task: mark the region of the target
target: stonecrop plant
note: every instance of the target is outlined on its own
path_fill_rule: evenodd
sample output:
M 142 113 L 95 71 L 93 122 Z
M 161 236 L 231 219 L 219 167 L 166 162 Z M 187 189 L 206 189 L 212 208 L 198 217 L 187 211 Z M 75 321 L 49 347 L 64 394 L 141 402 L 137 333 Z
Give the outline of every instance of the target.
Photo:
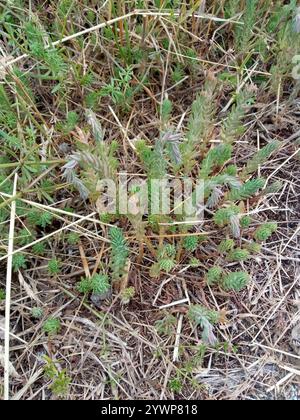
M 201 266 L 201 252 L 207 241 L 213 242 L 217 253 L 206 262 L 205 283 L 210 287 L 218 287 L 227 292 L 240 292 L 251 282 L 251 276 L 244 268 L 247 261 L 260 253 L 262 244 L 274 234 L 279 226 L 270 220 L 260 226 L 253 211 L 255 204 L 265 196 L 277 192 L 281 187 L 280 183 L 270 184 L 264 179 L 257 175 L 260 166 L 267 162 L 281 146 L 279 141 L 271 141 L 266 144 L 256 153 L 246 159 L 238 159 L 238 143 L 245 132 L 247 116 L 255 105 L 255 93 L 251 88 L 247 87 L 233 98 L 233 105 L 226 115 L 218 118 L 218 98 L 223 86 L 213 75 L 209 74 L 202 91 L 198 94 L 192 106 L 186 132 L 178 132 L 171 122 L 172 104 L 168 99 L 163 102 L 161 110 L 162 125 L 160 135 L 153 144 L 141 140 L 136 143 L 136 154 L 146 179 L 148 194 L 153 193 L 153 180 L 164 180 L 176 177 L 182 179 L 189 177 L 195 181 L 202 180 L 204 197 L 203 210 L 204 219 L 200 224 L 188 219 L 184 213 L 152 214 L 146 216 L 142 213 L 126 216 L 139 240 L 143 258 L 146 247 L 156 261 L 149 268 L 149 276 L 156 278 L 172 273 L 179 264 L 186 263 L 196 270 Z M 97 194 L 94 188 L 90 188 L 90 179 L 95 183 L 108 176 L 117 179 L 117 149 L 112 151 L 111 146 L 105 142 L 100 124 L 95 115 L 87 111 L 95 140 L 95 145 L 90 151 L 76 152 L 65 167 L 64 177 L 80 192 L 84 191 L 83 198 L 88 198 L 97 203 Z M 121 228 L 110 228 L 109 238 L 111 243 L 111 250 L 109 272 L 112 281 L 119 281 L 125 273 L 126 262 L 131 255 L 129 245 Z M 212 336 L 212 329 L 204 311 L 199 322 L 204 330 L 204 336 Z M 85 294 L 93 289 L 91 281 L 83 280 L 78 289 Z M 106 215 L 108 221 L 116 223 L 126 217 L 117 213 L 113 215 Z M 204 227 L 208 220 L 213 225 L 215 232 L 211 237 Z M 153 236 L 159 234 L 159 242 L 148 239 L 151 231 Z M 137 187 L 134 192 L 139 200 L 141 196 Z M 103 221 L 104 214 L 100 212 L 100 217 Z
M 256 207 L 264 198 L 281 190 L 281 182 L 272 183 L 262 177 L 260 168 L 271 160 L 282 145 L 279 140 L 262 139 L 257 153 L 242 148 L 251 129 L 251 116 L 256 107 L 256 96 L 263 93 L 278 104 L 288 85 L 292 93 L 291 100 L 299 95 L 299 81 L 291 76 L 299 50 L 300 20 L 297 1 L 228 0 L 219 2 L 141 1 L 104 2 L 99 10 L 97 2 L 60 0 L 49 5 L 49 16 L 43 16 L 41 6 L 21 16 L 27 2 L 20 0 L 1 6 L 0 22 L 7 45 L 7 57 L 0 57 L 0 258 L 5 257 L 7 251 L 11 201 L 16 200 L 15 249 L 26 249 L 13 255 L 13 273 L 29 269 L 35 259 L 42 260 L 51 281 L 60 281 L 73 264 L 62 260 L 67 256 L 77 256 L 83 230 L 73 227 L 59 238 L 52 236 L 73 214 L 85 216 L 89 205 L 99 214 L 100 228 L 105 239 L 102 264 L 97 273 L 74 281 L 74 291 L 87 297 L 106 299 L 117 289 L 122 303 L 127 305 L 138 295 L 128 282 L 128 267 L 133 260 L 138 268 L 146 269 L 151 281 L 159 283 L 164 277 L 175 275 L 183 266 L 200 278 L 199 287 L 223 291 L 227 294 L 242 293 L 252 280 L 249 262 L 263 251 L 264 244 L 276 237 L 278 223 L 257 217 Z M 189 199 L 198 211 L 192 219 L 183 204 L 176 201 L 176 187 L 171 187 L 170 201 L 175 206 L 168 212 L 141 209 L 141 200 L 147 198 L 160 203 L 162 190 L 152 181 L 169 182 L 190 180 L 192 185 L 201 185 L 202 202 L 198 204 L 194 192 Z M 103 181 L 111 180 L 118 186 L 119 175 L 127 172 L 131 181 L 136 175 L 144 180 L 142 184 L 128 187 L 131 211 L 120 212 L 122 200 L 118 194 L 113 204 Z M 205 342 L 214 343 L 214 327 L 221 319 L 203 305 L 190 308 L 189 319 L 202 329 Z M 131 10 L 130 7 L 165 13 L 167 18 L 140 14 L 84 35 L 75 35 L 84 28 L 97 27 L 103 14 L 105 21 Z M 139 116 L 151 100 L 149 128 L 135 131 Z M 43 326 L 44 332 L 53 336 L 60 331 L 59 319 L 48 319 Z M 186 79 L 190 79 L 192 88 L 181 103 L 178 89 Z M 26 61 L 3 67 L 1 63 L 10 60 L 10 53 L 17 57 L 25 54 Z M 194 15 L 206 11 L 223 19 L 194 19 Z M 13 197 L 13 175 L 18 172 L 18 195 Z M 213 40 L 204 42 L 208 60 L 203 60 L 201 38 Z M 70 253 L 56 252 L 62 242 L 70 248 Z M 225 70 L 223 51 L 229 51 L 228 66 Z M 38 319 L 44 315 L 35 309 L 31 317 Z M 71 43 L 62 41 L 67 34 L 72 36 Z M 4 291 L 0 289 L 0 300 L 4 299 Z M 98 230 L 94 239 L 101 237 Z

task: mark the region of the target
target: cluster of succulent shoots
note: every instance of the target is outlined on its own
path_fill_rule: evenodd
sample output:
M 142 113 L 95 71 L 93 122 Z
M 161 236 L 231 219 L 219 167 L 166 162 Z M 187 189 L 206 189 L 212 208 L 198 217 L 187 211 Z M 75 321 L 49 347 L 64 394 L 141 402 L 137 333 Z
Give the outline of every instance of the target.
M 277 229 L 277 223 L 269 222 L 259 226 L 246 210 L 266 195 L 278 192 L 281 187 L 280 183 L 268 184 L 266 180 L 255 176 L 260 166 L 267 162 L 281 146 L 280 141 L 270 141 L 239 167 L 236 164 L 235 145 L 245 131 L 244 122 L 248 112 L 255 103 L 254 93 L 255 89 L 248 88 L 237 95 L 228 114 L 219 121 L 218 116 L 218 98 L 222 91 L 222 87 L 213 75 L 209 75 L 202 90 L 195 99 L 190 114 L 186 133 L 182 133 L 172 126 L 173 107 L 169 98 L 164 101 L 161 108 L 161 134 L 152 144 L 145 141 L 136 142 L 136 151 L 143 173 L 147 176 L 149 192 L 151 188 L 151 180 L 173 177 L 192 177 L 195 181 L 200 178 L 204 184 L 204 212 L 206 222 L 210 220 L 210 225 L 219 232 L 219 240 L 215 244 L 216 253 L 215 261 L 207 260 L 206 281 L 209 286 L 221 287 L 228 291 L 240 292 L 248 284 L 250 277 L 247 272 L 226 268 L 234 263 L 243 263 L 254 255 L 261 252 L 261 245 L 273 235 Z M 184 215 L 150 215 L 149 217 L 128 215 L 128 219 L 136 233 L 136 238 L 140 243 L 140 260 L 144 255 L 145 243 L 156 262 L 150 267 L 150 276 L 157 277 L 173 271 L 180 264 L 187 262 L 192 268 L 205 267 L 198 257 L 198 253 L 208 240 L 212 241 L 202 225 L 196 227 L 192 224 L 180 223 L 186 219 Z M 68 164 L 64 168 L 64 175 L 78 190 L 89 191 L 90 200 L 97 202 L 97 193 L 92 187 L 105 176 L 116 180 L 118 167 L 117 146 L 104 141 L 104 134 L 94 113 L 87 111 L 87 118 L 95 140 L 95 145 L 92 150 L 86 150 L 73 153 Z M 112 281 L 120 281 L 124 275 L 124 268 L 129 255 L 129 248 L 123 231 L 118 227 L 110 229 L 111 253 L 109 272 Z M 103 221 L 117 224 L 120 216 L 100 214 Z M 84 291 L 93 291 L 93 280 L 78 286 Z M 160 241 L 151 241 L 148 236 L 148 232 L 159 233 Z M 220 127 L 219 140 L 215 138 L 216 126 Z M 206 333 L 209 324 L 201 320 L 202 325 L 206 325 Z M 105 278 L 105 288 L 110 286 Z
M 204 205 L 205 223 L 196 226 L 184 224 L 185 215 L 178 216 L 172 215 L 127 216 L 131 226 L 130 234 L 139 244 L 138 262 L 148 265 L 150 277 L 157 278 L 174 273 L 182 265 L 188 265 L 208 288 L 223 288 L 228 293 L 240 293 L 252 279 L 247 270 L 247 261 L 261 253 L 263 244 L 271 238 L 279 226 L 271 221 L 260 224 L 251 211 L 264 196 L 278 192 L 282 188 L 279 182 L 270 184 L 258 175 L 260 166 L 268 162 L 281 146 L 277 140 L 267 141 L 259 151 L 246 160 L 237 155 L 236 143 L 243 137 L 245 117 L 255 102 L 255 89 L 247 87 L 236 95 L 236 86 L 225 115 L 219 116 L 219 105 L 224 99 L 224 91 L 221 80 L 230 80 L 235 73 L 225 69 L 218 79 L 209 73 L 201 90 L 184 120 L 177 114 L 170 99 L 166 97 L 157 111 L 161 131 L 157 139 L 134 141 L 136 172 L 149 181 L 149 190 L 153 179 L 182 178 L 186 177 L 204 180 Z M 5 148 L 5 156 L 0 156 L 0 183 L 2 193 L 11 194 L 13 185 L 9 169 L 16 155 L 22 163 L 24 155 L 30 157 L 22 167 L 18 188 L 22 190 L 34 176 L 42 175 L 39 169 L 30 170 L 31 161 L 40 160 L 39 131 L 43 127 L 28 110 L 35 102 L 34 79 L 43 80 L 43 86 L 49 85 L 56 104 L 60 104 L 58 118 L 63 109 L 71 110 L 79 93 L 70 82 L 75 77 L 84 94 L 82 104 L 86 109 L 86 126 L 82 129 L 83 134 L 90 130 L 92 134 L 88 142 L 77 142 L 78 150 L 73 150 L 61 174 L 72 193 L 76 190 L 84 201 L 89 200 L 99 210 L 99 192 L 96 187 L 102 179 L 117 179 L 119 170 L 126 171 L 128 167 L 119 168 L 118 141 L 108 141 L 96 114 L 102 112 L 99 98 L 110 98 L 117 116 L 119 110 L 128 111 L 141 87 L 155 78 L 158 65 L 149 66 L 155 73 L 138 74 L 134 62 L 140 62 L 140 53 L 147 64 L 147 53 L 153 64 L 154 54 L 151 48 L 120 48 L 121 55 L 113 58 L 118 65 L 114 70 L 114 78 L 99 91 L 99 82 L 93 69 L 93 59 L 87 71 L 79 71 L 77 59 L 72 65 L 67 48 L 45 48 L 48 29 L 34 13 L 24 22 L 18 19 L 16 11 L 3 15 L 4 22 L 9 19 L 8 27 L 17 28 L 13 37 L 35 63 L 31 70 L 24 72 L 15 67 L 0 75 L 4 79 L 0 86 L 0 136 Z M 299 80 L 291 80 L 292 68 L 299 49 L 300 23 L 300 11 L 296 0 L 288 2 L 262 2 L 258 0 L 234 1 L 223 2 L 222 9 L 225 17 L 239 16 L 239 24 L 225 25 L 217 29 L 225 47 L 234 49 L 240 62 L 248 65 L 255 55 L 261 69 L 268 71 L 271 91 L 279 98 L 286 90 L 286 81 L 291 85 L 295 83 L 295 99 L 299 93 Z M 110 252 L 109 263 L 102 272 L 80 281 L 77 286 L 77 292 L 99 298 L 109 295 L 113 283 L 121 283 L 126 273 L 128 258 L 132 258 L 126 232 L 116 227 L 109 230 Z M 49 255 L 48 243 L 38 240 L 51 227 L 54 217 L 51 212 L 34 209 L 17 199 L 17 216 L 24 218 L 14 242 L 18 248 L 34 243 L 30 248 L 34 256 Z M 220 321 L 220 314 L 198 305 L 193 305 L 189 313 L 191 320 L 202 328 L 204 340 L 214 343 L 213 326 Z M 81 112 L 68 111 L 64 120 L 54 126 L 59 136 L 66 138 L 83 124 Z M 171 63 L 173 83 L 181 82 L 187 70 L 193 74 L 192 66 L 198 63 L 196 50 L 187 51 L 183 49 L 184 56 L 191 58 L 186 69 L 176 62 Z M 58 189 L 56 182 L 42 177 L 37 198 L 51 202 Z M 0 235 L 6 238 L 10 207 L 1 202 L 0 215 Z M 16 253 L 13 259 L 13 270 L 17 272 L 28 267 L 30 254 Z M 100 213 L 100 221 L 118 226 L 129 225 L 120 216 Z M 48 273 L 53 276 L 59 275 L 61 263 L 54 258 L 48 262 Z M 43 329 L 50 335 L 61 329 L 57 319 L 50 319 Z M 106 27 L 101 40 L 111 46 L 115 39 L 115 32 Z M 132 287 L 122 291 L 121 299 L 125 305 L 136 293 Z M 66 237 L 69 245 L 77 246 L 80 236 L 71 232 Z M 55 33 L 58 28 L 64 31 L 59 19 L 51 29 L 55 32 L 50 36 L 60 39 L 61 33 Z M 57 8 L 78 11 L 66 1 L 58 1 Z M 199 12 L 209 11 L 210 3 L 202 0 Z M 19 87 L 10 95 L 16 79 Z M 37 310 L 32 316 L 38 319 L 42 314 Z M 258 22 L 264 22 L 262 36 Z M 165 2 L 165 8 L 178 2 Z M 0 289 L 0 302 L 6 296 Z M 207 257 L 206 247 L 214 252 Z M 47 95 L 37 95 L 38 102 Z M 260 77 L 257 83 L 264 83 L 264 77 Z M 83 26 L 91 25 L 88 20 L 83 22 Z M 174 126 L 174 121 L 180 121 L 179 127 Z M 15 96 L 20 106 L 15 107 Z M 19 136 L 20 127 L 26 128 Z
M 241 248 L 236 246 L 236 241 L 229 238 L 222 240 L 218 247 L 219 256 L 218 261 L 237 262 L 243 262 L 249 259 L 253 255 L 260 253 L 261 249 L 262 243 L 271 237 L 277 230 L 277 223 L 273 222 L 269 222 L 261 225 L 251 233 L 252 240 L 248 242 L 245 247 Z M 241 292 L 248 284 L 250 280 L 250 275 L 244 271 L 235 271 L 229 272 L 217 262 L 213 267 L 208 270 L 205 280 L 207 285 L 211 287 L 220 287 L 227 292 Z M 189 317 L 191 321 L 202 329 L 202 341 L 208 345 L 216 345 L 218 341 L 214 333 L 215 325 L 222 322 L 222 313 L 211 310 L 200 305 L 191 305 L 189 312 Z M 242 224 L 244 229 L 250 230 L 251 219 L 247 217 L 243 217 Z
M 244 262 L 248 260 L 253 256 L 260 253 L 262 248 L 262 243 L 266 241 L 277 231 L 278 227 L 277 222 L 271 222 L 265 223 L 253 230 L 251 227 L 251 219 L 246 216 L 241 219 L 241 222 L 243 233 L 247 234 L 250 239 L 246 241 L 243 247 L 238 246 L 236 240 L 228 237 L 227 239 L 222 240 L 218 247 L 218 252 L 220 256 L 219 260 L 227 263 L 234 262 Z M 227 273 L 216 263 L 208 272 L 206 278 L 207 283 L 209 286 L 220 285 L 227 291 L 234 291 L 239 292 L 248 284 L 250 277 L 247 273 L 242 271 Z
M 215 245 L 216 252 L 214 257 L 207 260 L 206 267 L 199 256 L 202 247 L 213 240 L 203 227 L 178 223 L 184 221 L 184 216 L 152 215 L 148 217 L 127 215 L 140 243 L 140 257 L 143 259 L 145 244 L 155 261 L 149 269 L 150 276 L 156 278 L 174 271 L 178 265 L 186 263 L 197 272 L 206 268 L 205 280 L 208 287 L 221 287 L 227 292 L 240 292 L 250 282 L 250 276 L 247 272 L 228 268 L 245 262 L 261 252 L 262 244 L 270 238 L 277 230 L 277 223 L 267 222 L 261 225 L 247 213 L 246 209 L 265 195 L 276 193 L 281 187 L 280 183 L 268 184 L 265 179 L 255 176 L 260 166 L 267 162 L 281 146 L 280 142 L 274 140 L 264 146 L 239 168 L 235 163 L 235 143 L 244 132 L 243 121 L 254 102 L 251 91 L 242 92 L 236 98 L 230 112 L 221 122 L 220 138 L 219 142 L 214 141 L 215 127 L 218 122 L 217 111 L 218 83 L 214 77 L 209 76 L 202 91 L 193 103 L 189 119 L 187 133 L 179 133 L 171 124 L 173 108 L 171 102 L 166 98 L 161 109 L 161 135 L 152 145 L 142 140 L 136 144 L 136 151 L 144 172 L 147 176 L 150 189 L 151 179 L 162 179 L 171 176 L 183 177 L 187 176 L 203 180 L 205 201 L 204 205 L 205 219 L 210 222 L 211 227 L 219 232 Z M 95 140 L 94 146 L 89 146 L 84 150 L 74 151 L 63 171 L 63 176 L 82 196 L 85 201 L 88 197 L 92 202 L 97 202 L 97 193 L 95 186 L 99 180 L 107 178 L 116 179 L 119 162 L 117 156 L 117 144 L 104 141 L 104 135 L 101 126 L 93 112 L 87 111 L 87 119 Z M 110 248 L 110 263 L 106 270 L 90 278 L 83 278 L 76 287 L 79 292 L 91 296 L 92 301 L 107 298 L 114 282 L 120 283 L 124 277 L 129 256 L 129 245 L 122 229 L 115 227 L 109 230 Z M 215 344 L 214 325 L 220 321 L 220 314 L 198 305 L 192 305 L 189 313 L 191 320 L 202 328 L 204 341 L 210 344 Z M 27 215 L 28 226 L 34 225 L 44 229 L 51 223 L 52 217 L 48 212 L 31 211 Z M 123 304 L 128 304 L 136 292 L 132 287 L 122 291 L 121 300 Z M 23 254 L 17 254 L 14 258 L 14 267 L 15 271 L 27 266 Z M 119 216 L 100 214 L 102 222 L 118 224 Z M 20 245 L 32 240 L 31 229 L 20 233 Z M 49 270 L 53 273 L 59 270 L 58 261 L 52 260 L 49 264 Z M 162 240 L 150 242 L 148 232 L 158 233 Z M 54 329 L 58 326 L 49 324 L 46 331 Z M 78 238 L 69 237 L 70 242 L 77 242 Z M 44 249 L 34 251 L 43 253 Z
M 262 243 L 272 236 L 277 229 L 277 224 L 273 222 L 262 224 L 252 233 L 253 241 L 250 242 L 243 248 L 236 247 L 236 242 L 232 239 L 224 239 L 218 247 L 218 251 L 222 257 L 220 260 L 224 261 L 224 256 L 227 261 L 243 262 L 250 258 L 252 255 L 260 252 Z M 208 286 L 212 287 L 216 286 L 221 287 L 227 292 L 240 292 L 247 286 L 250 280 L 250 275 L 244 271 L 239 271 L 229 272 L 217 264 L 208 270 L 205 280 Z M 195 325 L 200 327 L 202 331 L 202 339 L 205 344 L 215 346 L 218 341 L 214 332 L 216 325 L 222 322 L 223 314 L 207 308 L 201 305 L 191 305 L 189 312 L 189 318 Z M 249 228 L 248 223 L 246 228 Z
M 92 294 L 92 301 L 98 301 L 105 300 L 109 295 L 112 286 L 112 282 L 118 283 L 126 273 L 125 268 L 129 252 L 127 243 L 124 237 L 123 231 L 116 227 L 115 228 L 111 228 L 109 234 L 111 246 L 111 251 L 109 272 L 110 276 L 105 273 L 98 273 L 89 278 L 82 278 L 81 280 L 77 285 L 77 291 L 85 295 Z M 134 295 L 134 290 L 126 289 L 122 297 L 122 301 L 128 303 Z

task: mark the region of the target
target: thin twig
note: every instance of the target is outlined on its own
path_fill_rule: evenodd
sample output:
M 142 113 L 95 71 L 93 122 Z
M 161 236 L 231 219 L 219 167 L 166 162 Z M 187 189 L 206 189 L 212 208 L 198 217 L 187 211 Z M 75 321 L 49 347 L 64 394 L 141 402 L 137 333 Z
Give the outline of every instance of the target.
M 176 335 L 174 350 L 173 355 L 173 362 L 177 362 L 179 357 L 179 347 L 181 334 L 183 321 L 183 314 L 180 314 L 178 322 L 177 330 Z
M 14 237 L 15 224 L 16 208 L 16 201 L 13 201 L 11 207 L 9 237 L 8 250 L 7 265 L 6 288 L 6 294 L 5 317 L 5 344 L 4 367 L 4 399 L 5 401 L 9 400 L 9 387 L 10 365 L 10 318 L 11 296 L 12 267 L 13 259 Z M 15 174 L 14 183 L 13 194 L 16 195 L 17 188 L 18 174 Z
M 64 231 L 65 230 L 69 229 L 74 226 L 96 215 L 96 212 L 94 212 L 89 215 L 85 217 L 81 217 L 81 218 L 47 235 L 21 248 L 14 251 L 13 250 L 9 251 L 7 255 L 3 257 L 0 258 L 0 262 L 11 257 L 17 253 L 23 252 L 24 251 L 29 248 L 54 236 Z

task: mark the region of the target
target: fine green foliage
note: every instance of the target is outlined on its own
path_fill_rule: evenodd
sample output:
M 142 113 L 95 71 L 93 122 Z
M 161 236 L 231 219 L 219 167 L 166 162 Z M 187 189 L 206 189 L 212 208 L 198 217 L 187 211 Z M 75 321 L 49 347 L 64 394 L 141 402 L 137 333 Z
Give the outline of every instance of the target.
M 238 169 L 236 165 L 229 165 L 225 168 L 224 173 L 232 177 L 236 177 L 237 175 Z
M 172 80 L 174 83 L 174 84 L 178 83 L 185 77 L 185 73 L 183 67 L 181 65 L 177 64 L 175 68 L 173 70 L 172 75 L 171 73 Z
M 61 262 L 55 258 L 52 258 L 48 263 L 48 271 L 51 276 L 53 276 L 58 275 L 61 271 Z
M 272 35 L 275 34 L 275 41 L 273 44 L 273 55 L 269 59 L 272 65 L 271 70 L 272 77 L 271 84 L 271 92 L 282 97 L 284 84 L 289 81 L 293 75 L 293 66 L 300 62 L 297 58 L 299 51 L 300 34 L 299 27 L 299 10 L 297 0 L 290 0 L 286 5 L 279 2 L 275 5 L 274 11 L 271 15 L 267 29 Z M 299 85 L 298 80 L 294 80 L 295 86 L 292 96 L 293 98 L 298 96 L 299 91 Z M 297 76 L 299 73 L 297 70 Z
M 171 336 L 174 332 L 176 327 L 177 321 L 176 317 L 170 314 L 167 315 L 167 316 L 155 322 L 155 328 L 158 334 L 162 336 L 166 335 L 167 336 Z
M 77 283 L 76 287 L 79 293 L 86 294 L 87 294 L 92 291 L 91 279 L 89 278 L 83 278 Z
M 43 326 L 43 330 L 47 335 L 52 336 L 57 335 L 61 330 L 61 323 L 59 319 L 57 318 L 49 318 L 44 322 Z
M 194 257 L 192 257 L 189 261 L 189 265 L 193 268 L 197 268 L 201 266 L 201 263 L 199 259 Z
M 238 138 L 240 136 L 244 133 L 245 129 L 242 124 L 242 121 L 251 105 L 253 104 L 253 97 L 251 92 L 247 91 L 244 91 L 237 96 L 235 105 L 233 105 L 232 109 L 227 119 L 223 124 L 222 128 L 221 137 L 225 144 L 233 144 Z
M 231 251 L 232 251 L 235 246 L 235 241 L 231 239 L 225 239 L 227 240 L 223 240 L 219 246 L 218 249 L 220 253 L 227 253 Z
M 281 181 L 277 181 L 272 184 L 268 185 L 264 192 L 265 192 L 266 195 L 272 194 L 272 195 L 276 194 L 281 191 L 283 187 L 283 183 Z
M 91 287 L 92 291 L 94 294 L 103 295 L 107 293 L 110 289 L 110 285 L 109 278 L 107 275 L 103 275 L 97 274 L 91 278 Z
M 219 322 L 220 318 L 220 314 L 216 311 L 210 310 L 200 305 L 192 305 L 189 311 L 189 317 L 198 325 L 200 325 L 204 316 L 210 323 L 215 325 Z
M 135 289 L 134 287 L 131 287 L 124 289 L 121 294 L 121 301 L 123 305 L 126 305 L 130 303 L 130 302 L 134 297 L 136 293 Z
M 193 166 L 197 151 L 197 145 L 200 145 L 201 148 L 205 148 L 212 132 L 216 110 L 215 100 L 214 102 L 217 81 L 211 74 L 207 79 L 206 83 L 202 92 L 193 103 L 191 115 L 189 121 L 189 129 L 186 142 L 182 145 L 183 161 L 186 173 L 189 173 Z
M 240 214 L 240 210 L 237 206 L 231 205 L 232 206 L 226 208 L 220 209 L 216 212 L 214 216 L 214 223 L 220 227 L 223 227 L 231 223 L 233 219 L 239 215 Z
M 13 255 L 13 260 L 12 264 L 14 272 L 18 272 L 21 269 L 26 269 L 27 267 L 27 261 L 26 257 L 22 254 L 16 253 L 18 254 Z
M 245 288 L 250 280 L 250 276 L 245 272 L 234 272 L 227 274 L 225 272 L 221 267 L 215 266 L 209 270 L 206 276 L 207 285 L 211 286 L 218 285 L 226 291 L 234 291 L 239 292 Z M 230 252 L 228 258 L 233 261 L 239 262 L 248 259 L 250 255 L 250 251 L 241 249 L 237 249 Z
M 17 238 L 15 238 L 16 241 L 19 245 L 24 246 L 30 243 L 34 240 L 34 234 L 25 228 L 23 229 L 21 229 Z
M 250 254 L 248 250 L 246 249 L 236 248 L 229 253 L 228 259 L 231 261 L 241 262 L 244 261 L 248 260 L 250 258 Z
M 206 157 L 202 162 L 200 174 L 200 178 L 205 179 L 209 178 L 209 176 L 216 167 L 221 167 L 231 158 L 232 152 L 232 146 L 228 144 L 222 144 L 214 148 L 209 151 Z
M 243 175 L 246 176 L 255 172 L 258 170 L 259 166 L 265 164 L 272 155 L 275 152 L 280 148 L 281 144 L 280 142 L 275 140 L 271 142 L 254 155 L 248 162 L 243 172 Z
M 70 232 L 72 233 L 69 233 L 67 237 L 67 241 L 69 245 L 77 245 L 80 241 L 80 236 L 79 234 L 75 232 Z
M 36 319 L 40 319 L 43 318 L 44 314 L 44 312 L 42 308 L 40 307 L 34 307 L 33 309 L 32 307 L 31 314 L 32 318 Z
M 217 81 L 211 74 L 207 79 L 204 87 L 202 92 L 197 97 L 193 104 L 190 118 L 189 123 L 188 142 L 193 144 L 197 143 L 201 138 L 204 143 L 207 139 L 212 129 L 212 123 L 216 109 L 214 100 Z
M 178 377 L 170 379 L 168 383 L 168 387 L 170 390 L 171 391 L 175 393 L 180 393 L 182 391 L 183 385 L 182 380 L 179 378 Z
M 27 217 L 30 224 L 34 226 L 38 226 L 43 228 L 44 229 L 48 226 L 52 224 L 53 219 L 53 215 L 51 213 L 37 210 L 32 210 L 34 211 L 29 212 Z
M 170 273 L 176 266 L 176 247 L 173 245 L 169 244 L 165 244 L 159 249 L 157 257 L 157 263 L 153 264 L 150 270 L 150 276 L 155 278 L 160 276 L 161 272 Z
M 53 79 L 61 80 L 66 75 L 67 69 L 66 65 L 62 57 L 58 51 L 54 48 L 45 49 L 45 45 L 44 40 L 47 36 L 44 29 L 41 25 L 36 19 L 31 19 L 33 20 L 27 22 L 24 28 L 26 35 L 28 46 L 33 57 L 41 62 L 40 68 L 43 73 L 45 69 L 49 68 L 50 72 Z
M 110 263 L 112 272 L 112 276 L 113 280 L 118 281 L 124 275 L 125 271 L 125 267 L 128 259 L 129 251 L 127 243 L 124 237 L 123 231 L 119 228 L 111 228 L 109 234 L 111 242 L 111 261 Z
M 277 223 L 271 222 L 272 223 L 268 223 L 264 224 L 257 229 L 254 234 L 254 237 L 257 241 L 262 242 L 266 241 L 267 240 L 277 231 L 278 227 Z
M 38 256 L 41 255 L 45 254 L 46 249 L 46 245 L 44 243 L 40 242 L 38 243 L 34 245 L 33 244 L 32 250 L 33 254 L 38 255 Z
M 130 106 L 134 96 L 135 91 L 132 86 L 133 70 L 130 66 L 126 69 L 120 69 L 116 72 L 118 73 L 115 77 L 111 79 L 110 83 L 103 87 L 100 92 L 100 96 L 106 96 L 110 97 L 115 105 L 117 105 L 126 110 L 128 110 Z
M 166 174 L 166 162 L 164 152 L 164 146 L 161 141 L 157 140 L 155 144 L 153 149 L 146 145 L 146 143 L 142 141 L 138 142 L 137 146 L 137 151 L 140 158 L 150 179 L 162 179 Z
M 170 258 L 164 258 L 160 260 L 159 263 L 160 270 L 165 272 L 168 273 L 169 273 L 175 268 L 176 264 L 174 260 Z
M 258 254 L 260 253 L 262 249 L 262 245 L 258 243 L 254 242 L 252 242 L 246 245 L 246 249 L 248 249 L 249 253 L 252 254 Z
M 109 144 L 104 141 L 104 133 L 101 125 L 96 115 L 92 110 L 88 109 L 86 112 L 86 120 L 90 128 L 91 133 L 95 142 L 90 145 L 81 145 L 81 150 L 72 153 L 67 164 L 63 166 L 63 177 L 73 188 L 79 192 L 82 199 L 86 201 L 89 197 L 92 201 L 97 201 L 101 192 L 101 180 L 115 180 L 118 166 L 118 162 L 115 157 L 118 145 L 115 141 Z M 80 170 L 81 176 L 77 175 Z
M 49 357 L 45 356 L 44 372 L 47 379 L 51 380 L 50 390 L 52 391 L 55 396 L 60 397 L 65 397 L 68 393 L 69 387 L 71 379 L 67 374 L 67 370 L 59 370 L 56 363 Z
M 199 242 L 199 238 L 196 236 L 188 236 L 190 237 L 186 237 L 184 241 L 184 245 L 183 245 L 185 250 L 189 252 L 194 252 L 198 248 Z
M 223 277 L 222 282 L 223 288 L 227 291 L 232 291 L 239 292 L 245 288 L 249 282 L 250 278 L 248 274 L 249 273 L 241 272 L 233 272 Z
M 80 282 L 77 285 L 77 289 L 80 293 L 85 294 L 92 293 L 98 295 L 104 295 L 109 292 L 110 288 L 110 284 L 108 275 L 103 274 L 97 274 L 90 278 L 82 278 Z
M 169 245 L 166 245 L 160 250 L 158 258 L 158 262 L 160 270 L 165 272 L 168 273 L 172 271 L 176 265 L 175 257 L 176 255 L 176 248 L 172 245 L 167 244 Z
M 261 189 L 262 189 L 265 184 L 265 180 L 263 179 L 254 179 L 245 183 L 241 188 L 237 189 L 231 191 L 229 195 L 229 199 L 232 201 L 245 200 L 252 197 Z
M 50 388 L 54 395 L 58 396 L 59 397 L 63 397 L 67 395 L 68 394 L 69 386 L 71 382 L 71 378 L 66 374 L 68 373 L 64 370 L 55 375 L 57 376 L 53 378 L 50 378 L 54 381 L 53 382 L 50 387 Z
M 240 223 L 241 227 L 244 229 L 248 229 L 250 226 L 252 222 L 252 220 L 250 216 L 245 216 L 241 218 Z
M 67 114 L 66 121 L 59 126 L 58 128 L 61 128 L 64 134 L 68 134 L 73 130 L 74 130 L 77 124 L 78 124 L 79 118 L 78 114 L 75 112 L 72 111 Z
M 214 325 L 218 324 L 220 320 L 220 315 L 218 312 L 210 310 L 200 305 L 191 305 L 189 312 L 189 317 L 194 324 L 201 327 L 202 331 L 202 338 L 204 342 L 209 345 L 217 345 L 217 340 L 214 334 Z
M 221 267 L 220 267 L 217 266 L 210 269 L 207 274 L 207 281 L 208 285 L 212 286 L 213 285 L 220 282 L 223 274 L 223 271 Z
M 0 291 L 0 301 L 6 300 L 5 299 L 6 295 L 5 290 L 1 288 Z
M 242 16 L 243 26 L 237 26 L 235 36 L 236 34 L 236 47 L 239 52 L 245 53 L 249 48 L 249 44 L 253 36 L 253 32 L 254 26 L 258 16 L 256 15 L 259 13 L 258 8 L 258 0 L 245 0 L 245 9 Z
M 173 107 L 173 106 L 172 102 L 168 99 L 165 99 L 162 104 L 161 109 L 161 116 L 163 127 L 165 127 L 168 123 L 170 119 Z

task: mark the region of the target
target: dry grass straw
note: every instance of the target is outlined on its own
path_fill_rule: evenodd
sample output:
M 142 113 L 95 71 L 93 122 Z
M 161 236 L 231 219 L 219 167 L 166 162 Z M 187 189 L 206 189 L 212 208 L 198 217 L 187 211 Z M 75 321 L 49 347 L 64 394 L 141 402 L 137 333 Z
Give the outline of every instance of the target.
M 17 202 L 13 201 L 11 206 L 10 223 L 9 235 L 8 252 L 7 266 L 6 283 L 6 292 L 5 315 L 5 334 L 4 339 L 5 343 L 4 352 L 4 400 L 9 400 L 10 396 L 10 373 L 11 369 L 10 362 L 10 322 L 11 300 L 12 274 L 12 260 L 14 244 L 15 227 L 16 207 L 16 203 Z M 18 174 L 15 174 L 13 195 L 16 195 L 17 189 Z

